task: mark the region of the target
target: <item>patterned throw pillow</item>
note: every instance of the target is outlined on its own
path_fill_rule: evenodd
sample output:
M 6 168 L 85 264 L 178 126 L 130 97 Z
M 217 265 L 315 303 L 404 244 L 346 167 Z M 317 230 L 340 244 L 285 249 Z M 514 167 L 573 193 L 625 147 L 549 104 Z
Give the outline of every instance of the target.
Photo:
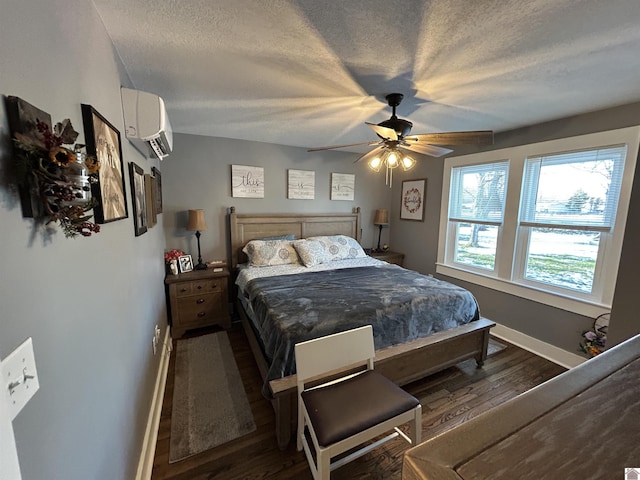
M 329 262 L 329 257 L 324 246 L 321 242 L 313 240 L 298 240 L 292 243 L 300 259 L 305 266 L 308 267 Z
M 291 241 L 285 240 L 252 240 L 243 248 L 243 252 L 247 254 L 250 266 L 268 266 L 290 264 L 298 264 L 299 262 L 296 251 L 293 246 Z
M 353 238 L 343 235 L 335 235 L 331 236 L 324 236 L 310 237 L 306 240 L 314 240 L 322 243 L 329 257 L 329 261 L 341 260 L 353 258 L 357 258 L 366 257 L 366 254 L 358 242 Z

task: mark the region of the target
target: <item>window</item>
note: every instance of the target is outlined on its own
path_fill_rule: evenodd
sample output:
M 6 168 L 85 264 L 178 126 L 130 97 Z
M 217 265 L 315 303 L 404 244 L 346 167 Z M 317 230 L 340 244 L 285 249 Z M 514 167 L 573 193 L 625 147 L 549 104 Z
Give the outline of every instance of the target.
M 611 305 L 640 136 L 640 126 L 618 130 L 450 158 L 445 161 L 437 272 L 593 317 Z
M 495 271 L 495 263 L 498 232 L 503 220 L 508 164 L 507 162 L 458 167 L 452 168 L 451 193 L 452 199 L 449 210 L 449 221 L 452 227 L 451 241 L 453 242 L 451 252 L 453 262 L 484 270 Z
M 614 224 L 627 148 L 620 146 L 528 158 L 525 160 L 520 227 L 518 234 L 518 253 L 524 258 L 515 276 L 529 282 L 543 283 L 553 289 L 567 289 L 581 294 L 592 295 L 595 287 L 594 282 L 601 243 L 611 234 Z

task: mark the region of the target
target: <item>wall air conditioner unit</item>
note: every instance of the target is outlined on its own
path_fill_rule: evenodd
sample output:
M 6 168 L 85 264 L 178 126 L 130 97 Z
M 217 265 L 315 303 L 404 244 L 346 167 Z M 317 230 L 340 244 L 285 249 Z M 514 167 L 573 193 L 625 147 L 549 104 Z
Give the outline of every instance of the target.
M 167 115 L 164 102 L 162 98 L 154 94 L 122 87 L 121 93 L 124 116 L 126 137 L 143 153 L 148 152 L 149 158 L 154 156 L 162 160 L 172 152 L 173 139 L 171 125 Z

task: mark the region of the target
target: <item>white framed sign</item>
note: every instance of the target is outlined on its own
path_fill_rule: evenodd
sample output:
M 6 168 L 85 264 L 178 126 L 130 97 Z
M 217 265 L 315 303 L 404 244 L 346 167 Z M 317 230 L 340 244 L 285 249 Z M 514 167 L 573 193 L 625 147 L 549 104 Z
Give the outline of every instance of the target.
M 288 199 L 315 199 L 315 171 L 311 171 L 288 169 Z
M 231 170 L 232 197 L 247 198 L 264 198 L 264 167 L 232 165 Z
M 402 181 L 402 192 L 400 218 L 406 220 L 423 221 L 425 208 L 426 179 L 421 179 L 417 180 Z
M 355 184 L 355 174 L 331 173 L 331 200 L 354 200 Z

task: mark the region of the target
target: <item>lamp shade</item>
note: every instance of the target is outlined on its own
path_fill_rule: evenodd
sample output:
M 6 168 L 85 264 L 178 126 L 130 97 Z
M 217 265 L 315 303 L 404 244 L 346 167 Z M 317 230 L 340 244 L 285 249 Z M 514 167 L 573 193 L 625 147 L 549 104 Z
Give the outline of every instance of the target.
M 194 210 L 189 210 L 189 215 L 186 230 L 191 231 L 202 231 L 207 230 L 207 227 L 204 216 L 204 209 L 196 209 Z
M 375 213 L 374 221 L 374 225 L 389 225 L 388 210 L 384 209 L 383 209 L 378 209 Z

